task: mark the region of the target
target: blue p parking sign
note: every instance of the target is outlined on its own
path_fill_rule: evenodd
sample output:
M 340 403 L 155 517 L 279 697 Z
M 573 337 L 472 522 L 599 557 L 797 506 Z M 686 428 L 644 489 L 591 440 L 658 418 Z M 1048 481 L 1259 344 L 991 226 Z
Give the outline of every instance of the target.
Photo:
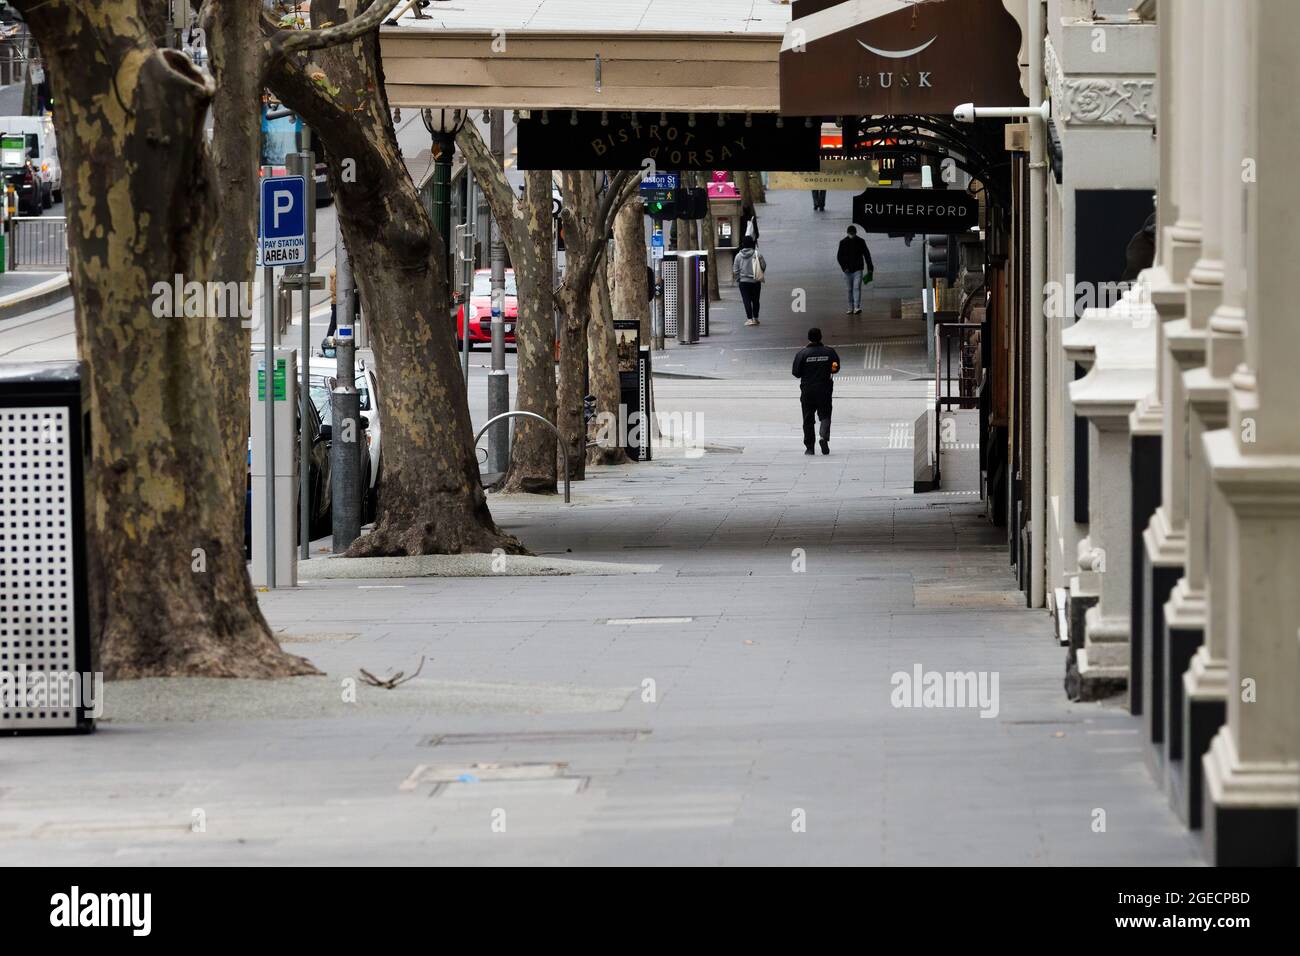
M 261 190 L 258 265 L 268 267 L 305 265 L 306 260 L 306 238 L 307 220 L 305 179 L 301 176 L 286 176 L 262 179 Z

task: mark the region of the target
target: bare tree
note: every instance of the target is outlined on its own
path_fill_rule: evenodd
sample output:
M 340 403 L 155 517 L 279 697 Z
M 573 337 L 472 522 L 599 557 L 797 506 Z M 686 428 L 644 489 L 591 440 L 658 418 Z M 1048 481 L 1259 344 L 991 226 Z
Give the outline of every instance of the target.
M 702 172 L 697 174 L 697 184 L 706 190 L 706 213 L 701 223 L 701 248 L 708 252 L 708 260 L 707 277 L 710 301 L 721 301 L 721 296 L 718 281 L 718 272 L 716 237 L 716 227 L 711 204 L 707 202 L 708 174 Z
M 533 412 L 554 423 L 556 418 L 555 338 L 552 215 L 553 175 L 550 170 L 533 170 L 526 173 L 525 194 L 516 198 L 502 169 L 495 161 L 475 126 L 467 122 L 457 134 L 457 142 L 499 225 L 515 271 L 518 307 L 516 330 L 517 365 L 516 410 Z M 521 417 L 514 422 L 509 468 L 500 488 L 501 492 L 555 493 L 557 480 L 556 436 L 541 423 Z
M 635 319 L 639 321 L 641 342 L 648 345 L 651 337 L 651 316 L 647 270 L 647 250 L 645 236 L 645 204 L 635 196 L 619 210 L 615 222 L 613 293 L 613 313 L 619 319 Z
M 494 524 L 480 482 L 470 419 L 454 345 L 444 236 L 439 235 L 421 202 L 399 150 L 387 101 L 377 35 L 372 32 L 326 49 L 263 21 L 270 48 L 269 84 L 284 102 L 310 124 L 324 142 L 339 222 L 367 308 L 379 373 L 385 377 L 379 400 L 384 423 L 383 477 L 376 528 L 352 544 L 349 556 L 488 551 L 498 547 L 518 553 L 523 547 Z M 313 26 L 344 22 L 350 2 L 316 0 L 310 11 Z M 317 30 L 327 40 L 338 27 Z

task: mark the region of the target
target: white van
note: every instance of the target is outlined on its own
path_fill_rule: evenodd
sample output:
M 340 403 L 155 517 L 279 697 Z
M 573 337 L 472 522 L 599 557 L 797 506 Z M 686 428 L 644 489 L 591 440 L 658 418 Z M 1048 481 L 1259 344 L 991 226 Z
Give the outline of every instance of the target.
M 26 138 L 29 158 L 41 182 L 41 207 L 48 209 L 56 202 L 62 202 L 62 176 L 53 121 L 49 116 L 10 116 L 0 118 L 0 133 L 23 134 Z

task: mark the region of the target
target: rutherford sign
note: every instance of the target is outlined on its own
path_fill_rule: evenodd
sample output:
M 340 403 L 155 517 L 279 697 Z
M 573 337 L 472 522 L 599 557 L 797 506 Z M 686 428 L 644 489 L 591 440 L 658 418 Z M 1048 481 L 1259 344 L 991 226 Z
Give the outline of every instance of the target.
M 865 231 L 881 233 L 950 234 L 964 231 L 978 224 L 978 199 L 965 192 L 957 190 L 869 188 L 853 199 L 853 222 Z

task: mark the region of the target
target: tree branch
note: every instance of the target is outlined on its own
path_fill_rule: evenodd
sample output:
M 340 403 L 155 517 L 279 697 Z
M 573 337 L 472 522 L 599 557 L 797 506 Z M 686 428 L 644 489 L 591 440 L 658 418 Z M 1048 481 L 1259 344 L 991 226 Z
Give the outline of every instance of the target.
M 523 246 L 527 241 L 518 235 L 519 224 L 516 218 L 516 200 L 503 170 L 496 162 L 474 124 L 468 121 L 460 126 L 455 141 L 466 157 L 466 161 L 486 197 L 493 216 L 501 229 L 512 233 L 512 238 L 517 246 Z
M 269 26 L 267 57 L 272 59 L 298 52 L 310 51 L 347 43 L 360 38 L 379 26 L 387 15 L 396 7 L 400 0 L 374 0 L 366 12 L 344 23 L 321 29 L 297 30 L 282 29 L 264 13 L 263 18 L 264 28 Z
M 581 282 L 578 288 L 584 288 L 589 285 L 608 244 L 607 239 L 615 216 L 622 205 L 631 196 L 630 181 L 639 189 L 639 177 L 633 179 L 633 171 L 621 170 L 616 173 L 609 183 L 595 218 L 595 232 L 590 246 L 586 251 L 586 259 L 581 265 L 581 271 L 576 275 Z

